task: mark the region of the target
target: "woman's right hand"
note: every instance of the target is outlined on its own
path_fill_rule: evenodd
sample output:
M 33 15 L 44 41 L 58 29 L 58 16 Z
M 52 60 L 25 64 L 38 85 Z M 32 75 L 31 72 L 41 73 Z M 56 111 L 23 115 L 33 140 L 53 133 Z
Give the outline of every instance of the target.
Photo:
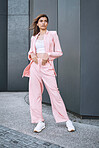
M 37 64 L 38 64 L 38 60 L 36 55 L 33 53 L 31 53 L 31 57 L 33 61 Z
M 38 60 L 37 57 L 33 57 L 32 60 L 37 64 L 38 64 Z

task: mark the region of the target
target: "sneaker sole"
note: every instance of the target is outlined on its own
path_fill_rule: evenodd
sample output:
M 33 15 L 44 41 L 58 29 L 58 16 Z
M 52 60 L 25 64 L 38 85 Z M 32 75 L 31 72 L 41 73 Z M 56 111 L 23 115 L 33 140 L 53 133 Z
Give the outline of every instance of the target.
M 77 129 L 68 130 L 68 129 L 67 125 L 66 127 L 69 133 L 70 132 L 73 132 Z
M 44 129 L 46 128 L 44 126 L 40 131 L 35 130 L 33 131 L 37 133 L 40 132 Z
M 73 132 L 76 131 L 72 129 L 72 130 L 69 131 L 68 129 L 69 132 Z

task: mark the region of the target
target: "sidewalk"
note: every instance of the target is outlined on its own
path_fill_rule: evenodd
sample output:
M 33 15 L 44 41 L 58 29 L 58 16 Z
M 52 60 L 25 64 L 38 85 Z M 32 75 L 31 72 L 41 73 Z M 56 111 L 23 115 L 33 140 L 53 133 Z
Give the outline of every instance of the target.
M 66 127 L 65 126 L 65 122 L 57 123 L 56 123 L 52 113 L 51 106 L 48 106 L 44 104 L 42 104 L 43 114 L 43 116 L 45 120 L 46 127 L 42 132 L 38 133 L 33 132 L 33 130 L 36 125 L 36 123 L 32 124 L 30 118 L 30 114 L 29 107 L 27 99 L 27 92 L 1 92 L 0 95 L 0 144 L 0 148 L 8 147 L 11 148 L 21 148 L 19 147 L 25 148 L 23 147 L 32 148 L 38 148 L 36 147 L 43 148 L 59 148 L 63 147 L 68 148 L 98 148 L 99 146 L 99 120 L 92 119 L 81 119 L 68 112 L 68 114 L 73 123 L 76 128 L 76 132 L 68 132 Z

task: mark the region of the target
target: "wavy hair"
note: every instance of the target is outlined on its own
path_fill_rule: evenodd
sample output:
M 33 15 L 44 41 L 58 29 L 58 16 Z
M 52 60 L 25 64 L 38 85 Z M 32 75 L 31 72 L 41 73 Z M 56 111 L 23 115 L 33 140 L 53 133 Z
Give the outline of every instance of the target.
M 29 28 L 31 30 L 33 30 L 33 34 L 34 36 L 40 32 L 40 30 L 38 26 L 37 27 L 38 20 L 42 17 L 46 17 L 47 19 L 48 24 L 49 23 L 49 19 L 47 15 L 45 14 L 41 14 L 39 15 L 34 19 L 33 20 L 33 21 Z

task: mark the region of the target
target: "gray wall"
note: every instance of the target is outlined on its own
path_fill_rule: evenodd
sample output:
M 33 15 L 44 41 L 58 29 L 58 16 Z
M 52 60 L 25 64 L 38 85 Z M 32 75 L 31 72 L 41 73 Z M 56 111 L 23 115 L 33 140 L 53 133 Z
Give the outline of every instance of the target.
M 63 52 L 63 56 L 62 57 L 58 59 L 58 76 L 60 91 L 67 108 L 68 109 L 74 112 L 79 113 L 80 111 L 80 1 L 78 0 L 58 0 L 58 31 L 60 39 Z
M 29 24 L 29 0 L 12 0 L 8 0 L 8 91 L 18 91 L 27 90 L 28 86 L 28 79 L 24 78 L 23 80 L 22 78 L 22 74 L 23 70 L 28 63 L 27 56 L 27 54 L 29 46 L 29 32 L 28 28 Z
M 6 91 L 7 89 L 7 1 L 5 0 L 1 1 L 0 2 L 0 91 Z
M 81 39 L 81 46 L 80 44 L 81 52 L 81 93 L 80 96 L 81 94 L 80 102 L 81 100 L 80 109 L 80 114 L 82 115 L 99 116 L 99 0 L 81 0 L 81 21 L 80 19 L 81 25 L 81 31 L 80 35 Z
M 58 59 L 58 78 L 60 89 L 61 94 L 67 107 L 67 109 L 80 115 L 84 117 L 93 116 L 99 116 L 99 95 L 98 91 L 99 87 L 99 67 L 98 69 L 99 61 L 99 1 L 97 0 L 58 0 L 58 32 L 60 37 L 62 48 L 64 53 L 63 57 Z M 62 68 L 63 65 L 63 70 Z

